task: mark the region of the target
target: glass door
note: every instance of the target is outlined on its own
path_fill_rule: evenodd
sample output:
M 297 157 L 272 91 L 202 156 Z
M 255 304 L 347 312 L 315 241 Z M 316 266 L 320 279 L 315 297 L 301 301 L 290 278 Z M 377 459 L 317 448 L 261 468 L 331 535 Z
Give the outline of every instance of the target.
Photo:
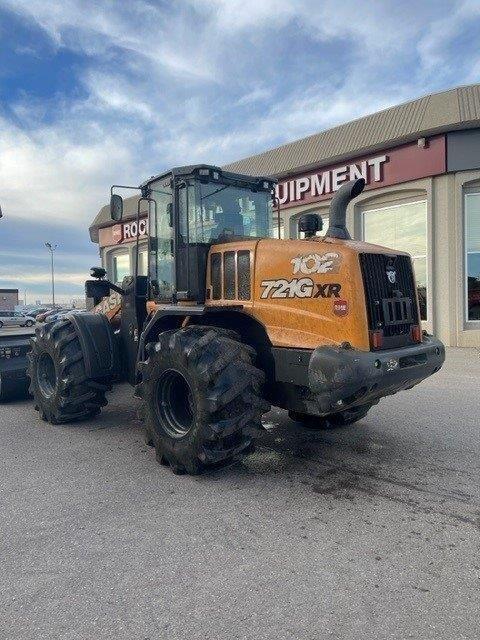
M 465 306 L 465 315 L 467 323 L 480 322 L 480 191 L 465 192 Z M 470 323 L 467 326 L 473 327 Z

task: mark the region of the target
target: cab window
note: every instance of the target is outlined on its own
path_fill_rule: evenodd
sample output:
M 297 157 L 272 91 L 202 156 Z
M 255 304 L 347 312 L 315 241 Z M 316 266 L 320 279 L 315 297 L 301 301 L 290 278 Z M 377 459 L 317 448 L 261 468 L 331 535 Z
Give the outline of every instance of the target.
M 220 239 L 226 239 L 230 237 L 251 238 L 277 237 L 278 231 L 274 226 L 271 194 L 267 191 L 261 191 L 255 192 L 248 188 L 224 185 L 213 182 L 204 183 L 191 180 L 179 191 L 180 225 L 180 233 L 183 238 L 189 237 L 189 243 L 212 243 Z

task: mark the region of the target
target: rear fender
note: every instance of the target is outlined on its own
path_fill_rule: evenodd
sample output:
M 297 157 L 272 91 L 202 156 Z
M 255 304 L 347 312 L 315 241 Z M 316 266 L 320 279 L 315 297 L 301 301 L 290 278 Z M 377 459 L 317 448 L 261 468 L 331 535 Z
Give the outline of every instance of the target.
M 107 319 L 104 315 L 92 313 L 84 313 L 80 314 L 72 314 L 67 316 L 75 328 L 79 339 L 84 359 L 86 373 L 91 379 L 111 377 L 120 374 L 120 355 L 118 345 L 112 327 Z

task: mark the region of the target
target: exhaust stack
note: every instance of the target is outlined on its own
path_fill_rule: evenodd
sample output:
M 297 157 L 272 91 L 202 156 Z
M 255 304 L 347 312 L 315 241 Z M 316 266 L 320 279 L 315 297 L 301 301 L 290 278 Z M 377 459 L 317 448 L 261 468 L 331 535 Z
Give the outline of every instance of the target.
M 341 186 L 333 198 L 330 205 L 329 212 L 329 227 L 325 235 L 327 237 L 342 239 L 352 239 L 346 227 L 346 210 L 348 203 L 362 192 L 365 186 L 365 181 L 363 177 L 350 181 Z

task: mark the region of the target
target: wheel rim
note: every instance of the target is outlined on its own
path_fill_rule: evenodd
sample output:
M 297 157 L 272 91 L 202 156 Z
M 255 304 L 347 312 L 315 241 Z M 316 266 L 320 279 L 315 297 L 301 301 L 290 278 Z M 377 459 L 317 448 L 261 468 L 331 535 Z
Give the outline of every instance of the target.
M 57 384 L 57 376 L 54 363 L 52 357 L 46 352 L 40 356 L 37 368 L 37 379 L 40 390 L 45 397 L 49 397 L 53 395 Z
M 156 386 L 155 403 L 155 407 L 158 418 L 162 425 L 170 435 L 177 438 L 184 437 L 190 430 L 193 424 L 195 413 L 193 395 L 189 384 L 185 377 L 178 371 L 171 369 L 163 372 Z

